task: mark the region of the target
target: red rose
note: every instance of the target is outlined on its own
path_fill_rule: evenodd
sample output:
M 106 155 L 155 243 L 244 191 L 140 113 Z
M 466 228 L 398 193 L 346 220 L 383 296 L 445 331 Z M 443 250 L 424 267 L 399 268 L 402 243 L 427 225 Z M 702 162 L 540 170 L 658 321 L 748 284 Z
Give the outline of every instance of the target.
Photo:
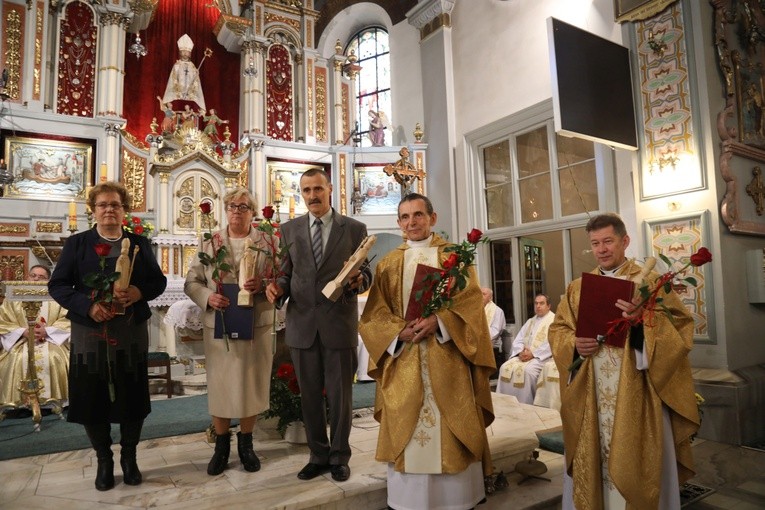
M 137 225 L 141 223 L 141 218 L 140 218 L 136 216 L 132 217 L 132 222 Z
M 472 244 L 476 244 L 480 241 L 483 234 L 480 230 L 473 228 L 467 235 L 467 240 Z
M 447 259 L 443 262 L 443 268 L 448 271 L 457 265 L 459 260 L 458 259 L 458 255 L 455 253 L 451 253 Z
M 266 205 L 262 210 L 263 217 L 266 219 L 271 219 L 274 215 L 274 208 L 270 205 Z
M 128 226 L 128 220 L 124 218 L 123 217 L 122 224 L 124 226 Z
M 99 257 L 104 257 L 108 256 L 111 250 L 111 245 L 106 243 L 99 243 L 94 246 L 94 248 L 96 252 Z
M 712 260 L 712 255 L 706 247 L 702 247 L 695 253 L 690 256 L 690 261 L 693 266 L 700 266 L 706 264 Z
M 279 366 L 276 373 L 276 377 L 280 379 L 287 380 L 294 376 L 294 368 L 292 364 L 288 363 L 284 363 Z
M 142 225 L 136 225 L 133 229 L 133 233 L 140 235 L 144 232 L 144 229 Z
M 295 395 L 299 395 L 300 393 L 300 389 L 296 378 L 293 378 L 289 380 L 288 385 L 289 390 Z
M 201 202 L 199 206 L 200 209 L 203 214 L 210 214 L 212 209 L 212 206 L 210 202 Z

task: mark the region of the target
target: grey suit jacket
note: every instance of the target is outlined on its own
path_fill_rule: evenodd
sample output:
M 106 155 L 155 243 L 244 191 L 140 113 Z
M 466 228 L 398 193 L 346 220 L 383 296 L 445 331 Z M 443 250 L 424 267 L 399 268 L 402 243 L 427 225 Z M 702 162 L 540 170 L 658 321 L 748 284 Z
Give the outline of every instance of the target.
M 285 291 L 282 300 L 289 298 L 286 317 L 286 345 L 296 348 L 309 348 L 313 343 L 318 332 L 323 345 L 330 349 L 356 348 L 358 344 L 358 320 L 357 297 L 355 292 L 347 292 L 335 302 L 328 300 L 322 293 L 324 286 L 335 278 L 366 236 L 366 225 L 356 220 L 344 216 L 334 211 L 332 226 L 321 263 L 317 268 L 313 255 L 309 231 L 310 212 L 281 226 L 282 244 L 289 246 L 288 256 L 283 259 L 282 268 L 283 275 L 276 282 Z M 357 292 L 364 292 L 370 287 L 372 279 L 371 269 L 364 270 L 365 283 Z

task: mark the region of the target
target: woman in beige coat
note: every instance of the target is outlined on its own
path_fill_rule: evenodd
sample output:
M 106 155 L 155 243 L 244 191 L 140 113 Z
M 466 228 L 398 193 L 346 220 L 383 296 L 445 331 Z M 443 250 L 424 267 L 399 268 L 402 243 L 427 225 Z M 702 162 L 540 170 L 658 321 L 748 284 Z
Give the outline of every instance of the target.
M 239 457 L 246 471 L 253 472 L 260 470 L 260 462 L 253 449 L 252 434 L 257 415 L 269 408 L 270 379 L 273 359 L 271 332 L 273 320 L 273 307 L 263 296 L 263 278 L 269 276 L 267 257 L 257 257 L 259 267 L 255 267 L 253 276 L 244 280 L 244 289 L 254 295 L 252 339 L 226 340 L 214 337 L 215 313 L 235 304 L 217 291 L 217 283 L 212 279 L 213 266 L 202 264 L 199 257 L 193 262 L 187 274 L 184 291 L 204 312 L 204 348 L 206 359 L 209 409 L 217 437 L 215 451 L 207 469 L 209 475 L 218 475 L 226 468 L 230 451 L 230 423 L 232 418 L 239 418 L 241 431 L 237 433 Z M 240 262 L 246 252 L 249 238 L 253 246 L 267 249 L 269 245 L 268 235 L 252 227 L 253 216 L 256 206 L 253 196 L 246 189 L 236 189 L 223 196 L 228 226 L 212 234 L 215 247 L 225 247 L 226 253 L 225 261 L 231 268 L 229 272 L 223 274 L 222 283 L 239 283 Z M 201 251 L 213 256 L 211 241 L 205 240 L 202 244 Z M 279 246 L 277 240 L 270 245 Z

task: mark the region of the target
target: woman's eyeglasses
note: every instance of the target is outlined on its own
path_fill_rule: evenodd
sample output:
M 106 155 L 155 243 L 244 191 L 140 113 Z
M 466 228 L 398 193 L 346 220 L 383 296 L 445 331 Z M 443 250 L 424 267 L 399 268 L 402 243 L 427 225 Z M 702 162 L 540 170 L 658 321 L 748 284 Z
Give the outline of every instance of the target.
M 122 204 L 115 202 L 108 203 L 104 202 L 100 202 L 95 204 L 95 207 L 102 210 L 109 209 L 118 210 L 122 208 L 123 206 Z
M 244 213 L 252 209 L 251 208 L 250 206 L 246 204 L 228 204 L 227 209 L 228 211 L 233 212 L 238 211 L 242 213 Z

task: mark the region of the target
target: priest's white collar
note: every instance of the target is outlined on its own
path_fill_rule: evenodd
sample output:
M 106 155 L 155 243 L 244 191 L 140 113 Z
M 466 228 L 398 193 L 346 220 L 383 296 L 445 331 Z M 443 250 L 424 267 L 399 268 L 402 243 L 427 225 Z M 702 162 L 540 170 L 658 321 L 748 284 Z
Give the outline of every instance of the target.
M 408 246 L 413 248 L 424 247 L 429 247 L 433 236 L 432 232 L 428 237 L 422 240 L 417 241 L 409 239 L 407 241 Z

